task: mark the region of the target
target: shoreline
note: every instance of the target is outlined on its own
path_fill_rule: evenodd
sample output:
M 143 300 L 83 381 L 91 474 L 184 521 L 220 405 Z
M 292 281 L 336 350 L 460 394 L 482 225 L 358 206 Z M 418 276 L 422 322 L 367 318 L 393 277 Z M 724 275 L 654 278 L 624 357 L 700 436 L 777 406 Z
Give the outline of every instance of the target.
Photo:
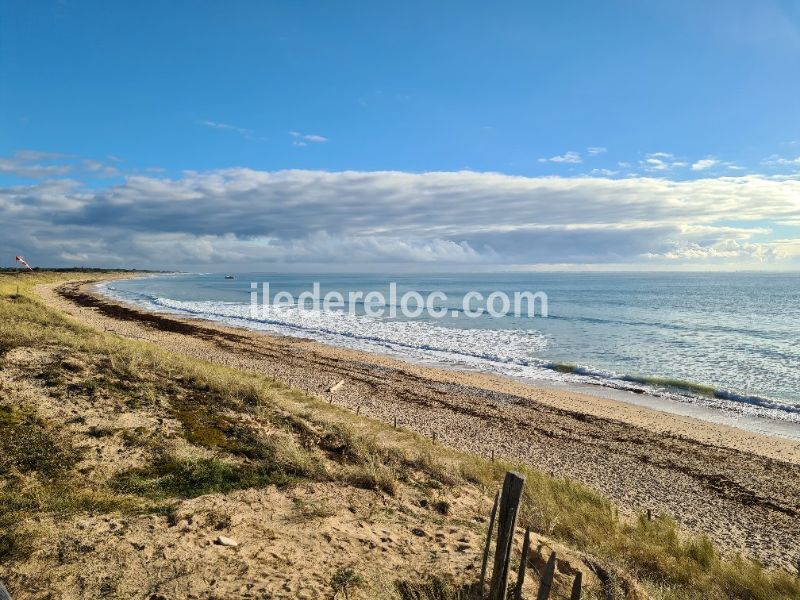
M 401 343 L 399 347 L 369 341 L 357 342 L 347 337 L 333 339 L 312 329 L 307 332 L 301 326 L 286 324 L 275 329 L 247 318 L 233 315 L 197 312 L 139 302 L 120 296 L 116 289 L 107 285 L 110 281 L 96 283 L 95 293 L 136 309 L 181 318 L 197 319 L 236 329 L 242 329 L 261 335 L 277 337 L 289 337 L 316 342 L 324 346 L 361 352 L 369 356 L 381 355 L 403 362 L 447 370 L 481 374 L 519 382 L 544 389 L 583 394 L 680 416 L 695 418 L 709 423 L 729 426 L 764 435 L 800 441 L 800 408 L 788 401 L 774 399 L 764 396 L 734 393 L 722 387 L 654 376 L 615 374 L 576 364 L 541 361 L 542 375 L 528 374 L 497 366 L 501 363 L 474 364 L 436 352 L 418 355 L 404 351 Z M 550 371 L 565 374 L 560 376 L 547 375 Z
M 118 303 L 137 310 L 163 315 L 169 318 L 193 320 L 276 339 L 291 338 L 337 351 L 352 352 L 369 360 L 375 357 L 384 357 L 404 365 L 415 365 L 423 368 L 475 375 L 508 382 L 515 382 L 547 392 L 578 394 L 613 403 L 666 414 L 672 417 L 681 417 L 773 438 L 790 440 L 800 442 L 800 424 L 792 422 L 738 412 L 725 406 L 715 407 L 702 403 L 703 399 L 690 396 L 683 400 L 666 395 L 653 394 L 634 388 L 619 387 L 586 381 L 563 381 L 531 378 L 487 371 L 451 363 L 436 361 L 416 361 L 398 352 L 356 348 L 328 343 L 300 335 L 295 336 L 249 328 L 245 326 L 167 310 L 151 310 L 115 296 L 108 291 L 96 289 L 114 280 L 105 279 L 93 282 L 91 292 L 110 302 Z M 609 412 L 605 411 L 596 416 L 609 416 Z M 142 278 L 148 275 L 137 275 L 131 278 Z M 685 435 L 684 431 L 678 431 L 678 435 Z M 646 426 L 651 424 L 648 418 Z
M 673 516 L 687 529 L 706 533 L 728 550 L 741 551 L 770 564 L 792 568 L 800 551 L 794 525 L 800 506 L 800 443 L 580 393 L 549 389 L 489 374 L 439 369 L 367 352 L 337 348 L 298 338 L 280 338 L 196 319 L 185 319 L 136 310 L 81 289 L 95 281 L 63 286 L 66 298 L 49 286 L 37 290 L 45 302 L 94 327 L 108 329 L 122 336 L 150 341 L 166 349 L 234 367 L 258 371 L 294 387 L 308 391 L 364 415 L 390 422 L 399 417 L 400 425 L 430 436 L 435 431 L 441 444 L 489 457 L 489 452 L 583 482 L 615 500 L 624 511 L 633 514 L 649 508 Z M 326 390 L 342 378 L 346 383 L 340 391 L 330 395 Z
M 773 439 L 785 439 L 800 442 L 800 426 L 795 423 L 736 413 L 723 408 L 713 408 L 700 403 L 678 400 L 671 398 L 588 383 L 563 383 L 542 381 L 529 384 L 542 388 L 588 395 L 671 415 L 689 418 L 711 425 L 717 425 L 761 435 Z

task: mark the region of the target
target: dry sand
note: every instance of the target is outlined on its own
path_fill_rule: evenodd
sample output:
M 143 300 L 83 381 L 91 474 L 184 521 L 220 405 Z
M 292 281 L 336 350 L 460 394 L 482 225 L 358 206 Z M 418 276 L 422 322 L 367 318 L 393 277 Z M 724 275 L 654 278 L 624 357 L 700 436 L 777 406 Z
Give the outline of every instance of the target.
M 707 534 L 725 549 L 740 551 L 775 567 L 797 568 L 800 557 L 800 539 L 797 526 L 800 509 L 800 442 L 767 436 L 582 394 L 551 390 L 500 377 L 426 367 L 368 353 L 331 347 L 299 338 L 269 336 L 201 321 L 143 312 L 94 295 L 84 281 L 58 286 L 41 286 L 38 291 L 45 302 L 94 327 L 115 332 L 121 336 L 151 341 L 166 349 L 237 368 L 260 372 L 366 415 L 429 435 L 436 433 L 438 442 L 462 450 L 521 461 L 555 474 L 580 480 L 615 500 L 625 512 L 641 512 L 647 508 L 674 516 L 685 528 Z M 326 391 L 342 378 L 346 383 L 333 394 Z
M 401 482 L 393 495 L 334 482 L 308 481 L 289 486 L 272 486 L 208 494 L 178 502 L 174 513 L 126 511 L 98 514 L 91 511 L 66 518 L 42 512 L 27 524 L 39 534 L 32 554 L 23 561 L 0 563 L 0 577 L 16 600 L 50 598 L 76 600 L 89 598 L 194 599 L 295 599 L 336 598 L 331 583 L 335 573 L 347 568 L 364 578 L 364 587 L 354 598 L 397 598 L 392 592 L 397 581 L 424 582 L 432 575 L 451 574 L 459 583 L 476 580 L 491 502 L 477 487 L 466 487 L 440 492 Z M 13 403 L 19 407 L 35 407 L 37 415 L 61 424 L 61 430 L 81 451 L 77 467 L 87 489 L 102 489 L 115 474 L 148 464 L 154 447 L 186 458 L 213 457 L 215 452 L 190 444 L 181 434 L 182 424 L 156 403 L 128 404 L 124 397 L 74 393 L 55 395 L 33 375 L 54 364 L 64 364 L 64 355 L 59 348 L 34 349 L 24 347 L 11 350 L 0 372 L 0 391 L 13 390 Z M 552 550 L 558 553 L 557 591 L 568 590 L 578 569 L 584 573 L 584 590 L 592 594 L 602 585 L 591 569 L 600 564 L 541 535 L 532 535 L 532 563 L 540 572 Z M 103 376 L 97 365 L 72 355 L 65 375 L 67 386 L 93 376 Z M 538 579 L 528 576 L 525 589 L 526 597 L 534 596 Z M 645 598 L 634 585 L 626 598 Z M 439 500 L 447 500 L 446 515 L 436 508 Z

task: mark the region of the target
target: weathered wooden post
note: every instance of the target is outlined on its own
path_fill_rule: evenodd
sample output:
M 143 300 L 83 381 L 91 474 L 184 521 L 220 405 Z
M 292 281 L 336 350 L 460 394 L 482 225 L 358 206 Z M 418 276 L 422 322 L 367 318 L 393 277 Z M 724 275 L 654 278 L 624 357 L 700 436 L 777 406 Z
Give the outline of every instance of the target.
M 537 600 L 548 600 L 552 586 L 555 572 L 556 562 L 556 554 L 554 550 L 548 559 L 540 585 L 537 596 Z
M 437 439 L 437 432 L 434 430 L 432 433 L 432 442 L 435 446 Z
M 522 475 L 514 472 L 507 472 L 502 490 L 499 514 L 497 543 L 495 553 L 492 577 L 490 587 L 489 600 L 505 600 L 507 591 L 509 564 L 511 553 L 511 549 L 518 510 L 525 479 Z
M 582 580 L 582 572 L 578 571 L 574 580 L 570 597 L 570 600 L 580 600 L 581 596 Z
M 490 515 L 489 525 L 484 549 L 479 584 L 479 588 L 481 596 L 483 595 L 486 574 L 488 563 L 488 558 L 493 530 L 497 511 L 500 494 L 499 490 L 495 496 L 493 506 Z
M 648 508 L 646 512 L 647 519 L 648 521 L 652 521 L 653 516 L 652 513 L 652 509 Z
M 397 428 L 397 417 L 395 414 L 394 419 L 394 428 Z
M 516 586 L 514 596 L 515 600 L 522 600 L 522 592 L 527 566 L 530 547 L 530 528 L 526 528 L 520 561 Z

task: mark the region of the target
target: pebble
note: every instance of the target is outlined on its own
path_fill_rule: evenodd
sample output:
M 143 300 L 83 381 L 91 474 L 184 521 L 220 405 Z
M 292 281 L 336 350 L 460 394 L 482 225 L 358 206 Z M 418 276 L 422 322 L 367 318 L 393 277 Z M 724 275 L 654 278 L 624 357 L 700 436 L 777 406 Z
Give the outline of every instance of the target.
M 214 541 L 215 544 L 224 546 L 233 547 L 238 547 L 238 542 L 231 538 L 224 536 L 218 536 Z

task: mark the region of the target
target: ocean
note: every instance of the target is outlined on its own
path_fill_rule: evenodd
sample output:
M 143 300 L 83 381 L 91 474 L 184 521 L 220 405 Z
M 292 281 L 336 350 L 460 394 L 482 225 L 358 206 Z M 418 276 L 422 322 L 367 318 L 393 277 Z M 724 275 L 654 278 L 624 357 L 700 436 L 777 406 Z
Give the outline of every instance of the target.
M 542 273 L 375 276 L 239 273 L 229 280 L 222 273 L 156 275 L 101 284 L 102 293 L 146 309 L 198 317 L 264 332 L 308 338 L 332 345 L 383 353 L 426 364 L 488 372 L 527 380 L 541 385 L 603 391 L 603 395 L 643 403 L 639 397 L 664 400 L 660 408 L 732 423 L 773 423 L 764 429 L 800 437 L 800 273 Z M 384 294 L 388 306 L 390 282 L 396 282 L 398 298 L 412 290 L 426 297 L 433 291 L 443 292 L 431 306 L 447 309 L 447 316 L 388 314 L 374 315 L 378 303 L 346 302 L 349 291 L 376 291 Z M 322 294 L 338 290 L 345 298 L 343 310 L 312 310 L 309 305 L 267 306 L 254 315 L 251 309 L 251 282 L 269 282 L 270 295 L 283 290 L 296 297 L 318 281 Z M 497 290 L 513 298 L 515 292 L 545 292 L 548 316 L 520 314 L 493 315 L 477 301 L 468 304 L 474 319 L 464 315 L 464 295 L 476 291 L 485 298 Z

